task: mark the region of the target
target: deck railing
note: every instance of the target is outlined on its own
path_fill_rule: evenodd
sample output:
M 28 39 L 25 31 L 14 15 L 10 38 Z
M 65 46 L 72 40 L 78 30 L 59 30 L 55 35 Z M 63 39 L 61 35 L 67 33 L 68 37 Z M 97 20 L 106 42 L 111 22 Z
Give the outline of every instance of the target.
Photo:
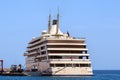
M 84 61 L 87 62 L 92 60 L 90 59 L 50 59 L 50 61 Z

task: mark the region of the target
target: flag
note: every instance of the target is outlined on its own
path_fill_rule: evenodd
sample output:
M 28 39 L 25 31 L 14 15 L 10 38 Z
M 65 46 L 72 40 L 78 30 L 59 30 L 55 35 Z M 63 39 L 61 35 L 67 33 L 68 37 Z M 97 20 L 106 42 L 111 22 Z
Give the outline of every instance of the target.
M 70 36 L 69 32 L 67 31 L 68 38 Z

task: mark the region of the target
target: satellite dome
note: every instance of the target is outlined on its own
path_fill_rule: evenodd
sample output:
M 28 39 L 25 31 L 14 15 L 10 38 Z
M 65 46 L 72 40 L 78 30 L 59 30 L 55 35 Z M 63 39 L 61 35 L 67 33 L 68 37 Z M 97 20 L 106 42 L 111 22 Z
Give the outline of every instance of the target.
M 44 30 L 42 31 L 42 35 L 47 34 L 47 32 L 48 31 Z

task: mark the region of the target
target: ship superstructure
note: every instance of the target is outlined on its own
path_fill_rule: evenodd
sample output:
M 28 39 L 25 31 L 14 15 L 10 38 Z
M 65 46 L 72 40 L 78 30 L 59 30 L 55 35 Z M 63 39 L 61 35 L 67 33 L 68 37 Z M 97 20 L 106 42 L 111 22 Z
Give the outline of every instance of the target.
M 93 75 L 93 73 L 91 65 L 91 59 L 89 57 L 88 49 L 86 48 L 85 39 L 86 38 L 79 38 L 71 37 L 69 33 L 70 32 L 65 33 L 61 32 L 59 28 L 59 14 L 57 14 L 57 19 L 52 21 L 54 22 L 52 24 L 51 26 L 51 17 L 49 14 L 48 25 L 48 31 L 43 30 L 42 33 L 42 35 L 40 37 L 34 38 L 30 41 L 27 47 L 27 53 L 24 54 L 25 57 L 26 55 L 26 67 L 28 71 L 33 72 L 40 72 L 42 76 L 43 75 Z

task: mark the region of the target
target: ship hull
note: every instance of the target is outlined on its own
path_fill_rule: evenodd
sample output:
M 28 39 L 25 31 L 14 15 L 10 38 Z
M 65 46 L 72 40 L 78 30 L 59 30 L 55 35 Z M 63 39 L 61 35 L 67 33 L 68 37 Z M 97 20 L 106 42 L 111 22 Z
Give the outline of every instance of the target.
M 69 67 L 63 68 L 65 67 L 58 67 L 60 68 L 57 67 L 55 68 L 51 68 L 46 72 L 42 72 L 41 75 L 46 76 L 92 76 L 93 75 L 92 68 L 87 68 L 89 67 L 84 68 L 76 67 Z
M 86 74 L 88 75 L 84 74 L 65 74 L 67 75 L 59 74 L 41 74 L 41 76 L 93 76 L 93 74 Z

